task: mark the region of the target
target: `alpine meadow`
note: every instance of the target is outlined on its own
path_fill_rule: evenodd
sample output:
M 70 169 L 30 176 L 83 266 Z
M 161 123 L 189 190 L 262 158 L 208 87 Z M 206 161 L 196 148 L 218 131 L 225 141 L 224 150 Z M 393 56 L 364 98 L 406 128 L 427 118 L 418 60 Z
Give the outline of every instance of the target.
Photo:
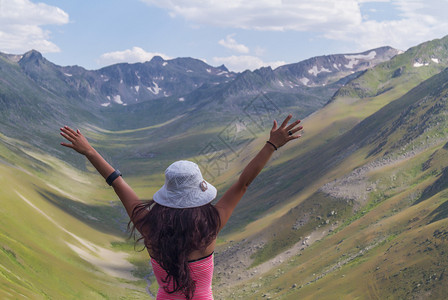
M 363 52 L 320 56 L 275 68 L 265 67 L 254 71 L 232 72 L 224 66 L 215 67 L 195 58 L 164 59 L 158 56 L 144 63 L 120 63 L 92 71 L 78 66 L 57 66 L 34 50 L 18 55 L 0 53 L 0 299 L 153 299 L 158 287 L 142 244 L 135 245 L 127 230 L 129 220 L 116 195 L 85 159 L 60 146 L 59 127 L 66 125 L 80 129 L 99 152 L 118 169 L 142 199 L 149 199 L 164 184 L 164 170 L 174 161 L 184 159 L 196 162 L 207 180 L 218 188 L 218 199 L 267 140 L 274 119 L 281 122 L 288 113 L 301 120 L 304 127 L 301 139 L 278 150 L 267 166 L 251 185 L 228 224 L 218 237 L 213 284 L 214 299 L 444 299 L 448 291 L 448 41 L 448 36 L 414 46 L 404 52 L 387 46 Z

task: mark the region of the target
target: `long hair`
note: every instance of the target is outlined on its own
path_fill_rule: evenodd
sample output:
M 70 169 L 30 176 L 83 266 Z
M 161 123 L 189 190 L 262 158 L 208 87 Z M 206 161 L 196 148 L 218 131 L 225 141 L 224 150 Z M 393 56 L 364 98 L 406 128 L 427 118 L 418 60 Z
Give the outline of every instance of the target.
M 164 287 L 165 291 L 169 293 L 173 293 L 179 291 L 184 294 L 187 299 L 191 299 L 195 291 L 195 282 L 191 277 L 188 261 L 188 257 L 192 251 L 206 248 L 216 237 L 221 226 L 221 222 L 218 211 L 213 205 L 209 204 L 193 208 L 182 208 L 182 209 L 166 207 L 158 204 L 151 200 L 138 205 L 133 212 L 131 220 L 135 220 L 131 232 L 135 236 L 135 229 L 138 229 L 142 235 L 136 242 L 143 240 L 145 247 L 149 249 L 152 257 L 156 260 L 167 273 L 167 277 L 162 280 L 169 285 Z M 145 213 L 145 217 L 138 217 Z

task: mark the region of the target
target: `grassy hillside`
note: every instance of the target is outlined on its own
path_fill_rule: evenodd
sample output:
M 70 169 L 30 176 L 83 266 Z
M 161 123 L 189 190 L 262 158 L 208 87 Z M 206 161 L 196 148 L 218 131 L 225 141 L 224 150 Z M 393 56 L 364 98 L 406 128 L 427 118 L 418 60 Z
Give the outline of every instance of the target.
M 45 154 L 34 151 L 24 143 L 3 137 L 0 140 L 0 152 L 2 159 L 0 166 L 1 179 L 0 198 L 2 203 L 0 211 L 0 299 L 14 299 L 19 296 L 36 299 L 139 299 L 148 298 L 145 276 L 149 275 L 147 254 L 133 252 L 132 243 L 127 240 L 122 228 L 126 223 L 126 218 L 116 200 L 97 177 L 89 173 L 78 171 L 65 163 Z
M 336 231 L 328 232 L 326 236 L 309 247 L 299 252 L 270 272 L 261 275 L 255 279 L 221 294 L 227 297 L 257 298 L 268 297 L 272 299 L 354 299 L 362 298 L 375 299 L 440 299 L 445 296 L 447 280 L 446 276 L 448 241 L 448 222 L 446 218 L 446 203 L 448 194 L 445 189 L 422 202 L 417 201 L 423 190 L 432 185 L 441 172 L 441 165 L 447 165 L 448 151 L 440 146 L 430 148 L 416 156 L 370 172 L 368 181 L 377 183 L 377 188 L 370 195 L 368 205 L 357 217 L 341 225 Z
M 290 253 L 294 244 L 303 242 L 303 249 L 265 275 L 254 276 L 243 285 L 219 288 L 221 297 L 265 297 L 295 299 L 304 297 L 324 299 L 366 297 L 379 299 L 416 297 L 437 298 L 445 292 L 446 278 L 443 274 L 447 264 L 443 258 L 447 245 L 443 232 L 447 226 L 445 196 L 447 162 L 444 145 L 447 139 L 447 113 L 448 71 L 441 68 L 440 62 L 416 67 L 413 62 L 429 49 L 447 50 L 446 38 L 414 48 L 373 69 L 351 82 L 339 92 L 331 103 L 305 120 L 305 135 L 301 142 L 284 150 L 285 158 L 274 160 L 269 171 L 263 172 L 252 190 L 264 190 L 264 194 L 256 193 L 242 204 L 243 215 L 256 214 L 260 206 L 265 209 L 262 217 L 237 232 L 229 233 L 225 238 L 236 241 L 252 257 L 252 268 L 281 254 Z M 387 75 L 386 70 L 393 75 L 399 62 L 412 67 L 412 71 L 401 73 L 402 79 Z M 307 236 L 320 231 L 325 237 L 307 249 Z M 378 93 L 379 83 L 386 88 L 384 92 Z M 251 203 L 256 203 L 258 209 L 251 209 Z M 217 281 L 224 280 L 225 276 L 220 275 Z M 422 78 L 430 78 L 420 84 Z
M 446 291 L 446 237 L 448 232 L 446 194 L 448 183 L 447 123 L 448 41 L 448 37 L 420 45 L 346 82 L 327 105 L 304 120 L 303 138 L 281 149 L 251 186 L 220 237 L 216 257 L 218 271 L 215 278 L 216 298 L 327 298 L 381 298 L 437 297 Z M 81 156 L 59 145 L 58 127 L 67 124 L 81 129 L 111 164 L 120 169 L 141 198 L 150 198 L 163 183 L 163 170 L 175 160 L 188 159 L 198 162 L 204 174 L 219 190 L 218 198 L 236 179 L 242 169 L 264 144 L 274 118 L 279 121 L 291 112 L 298 117 L 307 116 L 336 90 L 337 85 L 326 88 L 303 89 L 296 95 L 275 92 L 225 98 L 226 88 L 206 86 L 186 96 L 184 101 L 167 96 L 161 109 L 157 100 L 127 107 L 83 111 L 76 105 L 40 87 L 25 77 L 15 82 L 17 66 L 3 62 L 12 75 L 0 83 L 0 104 L 4 107 L 20 106 L 17 116 L 6 115 L 8 110 L 1 110 L 0 159 L 0 198 L 2 202 L 0 225 L 0 297 L 61 298 L 97 299 L 106 298 L 147 298 L 147 276 L 150 272 L 147 253 L 134 251 L 132 242 L 126 239 L 125 227 L 128 219 L 112 191 Z M 237 272 L 253 272 L 249 277 L 238 276 L 226 263 L 241 264 Z M 266 269 L 266 264 L 279 254 L 285 257 Z M 246 261 L 232 259 L 231 253 L 242 253 Z M 12 118 L 27 121 L 18 125 L 4 121 Z M 13 98 L 21 89 L 24 94 L 23 99 Z M 230 285 L 226 280 L 236 274 L 236 278 Z M 154 283 L 150 288 L 153 293 L 158 287 Z M 27 124 L 38 124 L 27 131 Z M 255 267 L 265 271 L 255 274 Z M 189 101 L 198 101 L 188 107 Z M 30 114 L 27 109 L 39 112 Z
M 418 68 L 409 76 L 404 76 L 400 82 L 395 82 L 394 88 L 374 97 L 362 98 L 348 98 L 344 96 L 336 96 L 334 100 L 318 112 L 304 120 L 304 135 L 299 143 L 287 145 L 279 159 L 273 161 L 269 169 L 261 175 L 253 184 L 252 191 L 262 191 L 261 193 L 249 192 L 237 209 L 239 213 L 231 220 L 240 226 L 250 220 L 255 219 L 248 214 L 258 215 L 252 209 L 254 202 L 267 215 L 272 213 L 279 217 L 312 194 L 322 185 L 331 180 L 349 172 L 354 168 L 366 163 L 374 158 L 374 152 L 378 150 L 373 148 L 367 157 L 355 157 L 357 150 L 369 144 L 381 145 L 388 136 L 388 130 L 396 130 L 396 136 L 403 135 L 401 124 L 397 123 L 389 123 L 389 121 L 415 103 L 434 91 L 445 82 L 445 77 L 440 76 L 417 87 L 421 77 L 430 78 L 432 73 L 437 73 L 442 71 L 440 60 L 439 63 Z M 240 165 L 242 160 L 252 156 L 256 149 L 266 140 L 266 136 L 259 138 L 257 146 L 247 148 L 247 152 L 234 165 Z M 396 66 L 398 61 L 404 62 L 415 61 L 415 57 L 407 52 L 392 59 L 390 63 Z M 356 85 L 365 80 L 364 76 L 370 72 L 374 73 L 386 66 L 382 64 L 353 81 L 348 85 Z M 446 48 L 448 38 L 437 41 Z M 420 124 L 419 136 L 422 130 L 431 124 Z M 390 145 L 395 149 L 404 140 L 400 140 L 394 145 Z M 265 228 L 257 224 L 258 230 Z M 415 48 L 408 50 L 413 54 Z M 432 71 L 421 69 L 429 67 Z M 266 191 L 267 182 L 270 192 Z M 346 159 L 350 163 L 342 164 Z M 425 43 L 419 47 L 426 48 Z M 383 140 L 376 143 L 382 136 Z M 408 134 L 415 134 L 411 130 Z M 411 85 L 410 81 L 417 82 Z M 419 122 L 415 117 L 414 122 Z M 440 113 L 439 118 L 444 116 Z M 431 112 L 425 114 L 430 116 Z

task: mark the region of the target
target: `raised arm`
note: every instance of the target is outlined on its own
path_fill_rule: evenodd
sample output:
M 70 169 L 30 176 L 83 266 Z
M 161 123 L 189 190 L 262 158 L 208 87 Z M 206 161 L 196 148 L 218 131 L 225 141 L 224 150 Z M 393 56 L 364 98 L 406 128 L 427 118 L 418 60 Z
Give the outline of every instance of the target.
M 61 128 L 61 135 L 71 143 L 62 143 L 60 145 L 73 149 L 87 158 L 96 169 L 106 180 L 115 170 L 88 142 L 86 138 L 81 133 L 79 130 L 74 130 L 67 126 Z M 141 202 L 136 194 L 120 175 L 112 182 L 112 186 L 123 204 L 130 218 L 132 218 L 132 213 L 135 207 Z
M 288 125 L 287 124 L 293 116 L 289 115 L 283 122 L 280 127 L 277 128 L 277 123 L 275 120 L 271 131 L 269 140 L 260 151 L 249 163 L 245 168 L 236 183 L 232 185 L 229 189 L 215 205 L 219 213 L 221 220 L 221 229 L 227 222 L 233 212 L 234 209 L 246 191 L 250 184 L 261 171 L 269 160 L 275 150 L 281 147 L 291 140 L 299 138 L 301 135 L 293 135 L 303 128 L 302 126 L 296 127 L 300 122 L 300 119 Z

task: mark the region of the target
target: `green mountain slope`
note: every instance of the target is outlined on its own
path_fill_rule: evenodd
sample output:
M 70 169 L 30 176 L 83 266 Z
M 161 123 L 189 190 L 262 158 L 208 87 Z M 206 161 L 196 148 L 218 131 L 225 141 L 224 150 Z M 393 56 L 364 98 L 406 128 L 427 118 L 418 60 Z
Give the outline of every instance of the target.
M 261 200 L 261 193 L 249 198 L 257 207 L 291 199 L 281 206 L 271 208 L 265 216 L 249 225 L 240 233 L 229 234 L 229 239 L 238 240 L 234 247 L 252 256 L 248 268 L 270 261 L 273 270 L 263 276 L 257 275 L 243 286 L 226 289 L 225 283 L 220 290 L 227 298 L 231 293 L 235 297 L 266 297 L 292 299 L 299 297 L 324 299 L 366 297 L 379 299 L 420 297 L 438 298 L 446 292 L 445 261 L 444 254 L 448 245 L 443 237 L 446 230 L 445 169 L 448 164 L 446 159 L 447 119 L 448 70 L 441 63 L 446 57 L 447 39 L 443 38 L 414 48 L 368 71 L 342 88 L 331 103 L 317 113 L 305 120 L 305 136 L 302 143 L 285 150 L 286 161 L 276 160 L 272 168 L 262 174 L 255 189 L 269 186 L 269 191 L 262 194 L 268 198 Z M 438 60 L 423 66 L 413 67 L 417 57 L 435 57 L 432 49 L 437 49 Z M 412 67 L 412 71 L 402 73 L 402 82 L 394 75 L 398 62 Z M 218 277 L 218 282 L 229 282 L 225 273 Z M 245 214 L 255 213 L 247 201 Z M 378 94 L 378 82 L 387 89 Z M 223 261 L 230 259 L 225 253 L 233 250 L 224 250 Z M 316 238 L 322 240 L 307 247 Z M 423 77 L 429 79 L 415 86 Z M 276 260 L 285 261 L 279 265 Z
M 348 76 L 326 76 L 326 57 L 307 61 L 303 70 L 297 65 L 276 70 L 264 69 L 238 74 L 215 85 L 203 64 L 195 66 L 203 72 L 190 82 L 189 90 L 171 96 L 147 99 L 142 96 L 136 104 L 101 106 L 99 100 L 121 90 L 132 100 L 144 73 L 144 65 L 119 65 L 94 75 L 77 67 L 57 67 L 31 52 L 22 66 L 9 56 L 0 55 L 0 116 L 0 167 L 2 172 L 0 238 L 0 296 L 8 298 L 21 294 L 33 298 L 145 298 L 149 267 L 146 253 L 134 252 L 132 242 L 126 240 L 127 218 L 113 193 L 83 158 L 59 146 L 58 127 L 67 124 L 81 129 L 107 160 L 120 169 L 141 198 L 150 198 L 163 183 L 163 171 L 173 160 L 188 159 L 198 162 L 206 178 L 219 188 L 219 196 L 236 179 L 242 168 L 265 142 L 273 118 L 279 120 L 290 112 L 304 119 L 304 138 L 276 153 L 269 165 L 252 184 L 220 238 L 216 258 L 215 290 L 217 299 L 228 299 L 232 293 L 243 298 L 280 297 L 295 299 L 299 297 L 363 297 L 368 292 L 374 298 L 425 296 L 428 290 L 436 297 L 444 292 L 446 205 L 444 201 L 446 181 L 446 107 L 448 52 L 448 37 L 419 45 L 377 66 Z M 180 60 L 166 64 L 186 76 L 189 61 Z M 301 76 L 315 71 L 315 86 L 300 85 Z M 233 261 L 240 265 L 234 272 L 243 274 L 232 281 Z M 279 254 L 286 255 L 271 266 L 269 260 Z M 122 81 L 124 86 L 112 91 L 112 83 Z M 160 73 L 166 61 L 154 61 Z M 202 80 L 203 85 L 193 90 L 195 80 Z M 153 94 L 156 90 L 153 84 L 145 89 Z M 214 68 L 215 78 L 225 69 Z M 103 88 L 95 89 L 101 80 Z M 99 96 L 85 99 L 83 95 Z
M 335 176 L 335 167 L 348 158 L 360 148 L 378 138 L 371 136 L 381 125 L 402 111 L 397 111 L 433 91 L 424 85 L 410 92 L 418 84 L 438 73 L 448 66 L 448 37 L 438 40 L 432 41 L 415 47 L 398 56 L 367 71 L 357 78 L 351 81 L 338 91 L 332 101 L 319 111 L 304 121 L 305 130 L 304 135 L 298 146 L 291 145 L 284 150 L 281 158 L 272 163 L 271 169 L 261 174 L 259 178 L 253 183 L 252 191 L 263 191 L 259 193 L 250 191 L 237 208 L 238 214 L 232 220 L 239 228 L 243 225 L 256 219 L 258 214 L 269 214 L 277 211 L 279 207 L 284 206 L 275 216 L 279 217 L 294 206 L 288 205 L 292 201 L 298 205 L 308 192 L 314 191 L 321 185 Z M 350 95 L 343 91 L 363 90 L 368 91 L 372 81 L 376 86 L 380 81 L 382 86 L 388 86 L 387 90 L 381 93 L 375 92 L 370 96 L 366 96 L 366 92 Z M 438 63 L 433 62 L 421 67 L 413 67 L 414 62 L 422 58 L 427 49 L 440 49 L 436 52 L 430 52 L 426 55 L 433 57 L 437 55 Z M 393 77 L 395 69 L 411 65 L 413 68 L 399 77 Z M 388 125 L 396 130 L 401 130 L 400 123 Z M 383 109 L 379 115 L 372 115 L 394 101 L 387 109 Z M 248 152 L 242 159 L 249 157 L 255 152 Z M 349 166 L 343 174 L 356 166 Z M 426 128 L 426 124 L 421 124 L 420 128 Z M 235 166 L 239 165 L 240 160 L 236 160 Z M 265 192 L 269 183 L 269 193 Z M 394 102 L 402 96 L 403 100 Z M 260 139 L 258 146 L 265 140 Z M 231 224 L 227 230 L 233 229 Z
M 113 199 L 109 193 L 95 187 L 101 185 L 96 176 L 77 171 L 65 163 L 47 155 L 23 148 L 17 149 L 11 144 L 19 145 L 20 141 L 6 140 L 1 136 L 0 151 L 2 159 L 0 166 L 2 185 L 0 192 L 1 205 L 0 214 L 0 298 L 7 299 L 22 297 L 37 299 L 112 299 L 116 298 L 131 299 L 143 299 L 149 297 L 144 287 L 148 284 L 144 278 L 148 273 L 139 273 L 139 267 L 147 267 L 147 257 L 131 251 L 132 247 L 113 223 L 123 224 L 125 219 L 121 210 L 110 206 L 108 199 Z M 91 195 L 97 195 L 93 200 Z

